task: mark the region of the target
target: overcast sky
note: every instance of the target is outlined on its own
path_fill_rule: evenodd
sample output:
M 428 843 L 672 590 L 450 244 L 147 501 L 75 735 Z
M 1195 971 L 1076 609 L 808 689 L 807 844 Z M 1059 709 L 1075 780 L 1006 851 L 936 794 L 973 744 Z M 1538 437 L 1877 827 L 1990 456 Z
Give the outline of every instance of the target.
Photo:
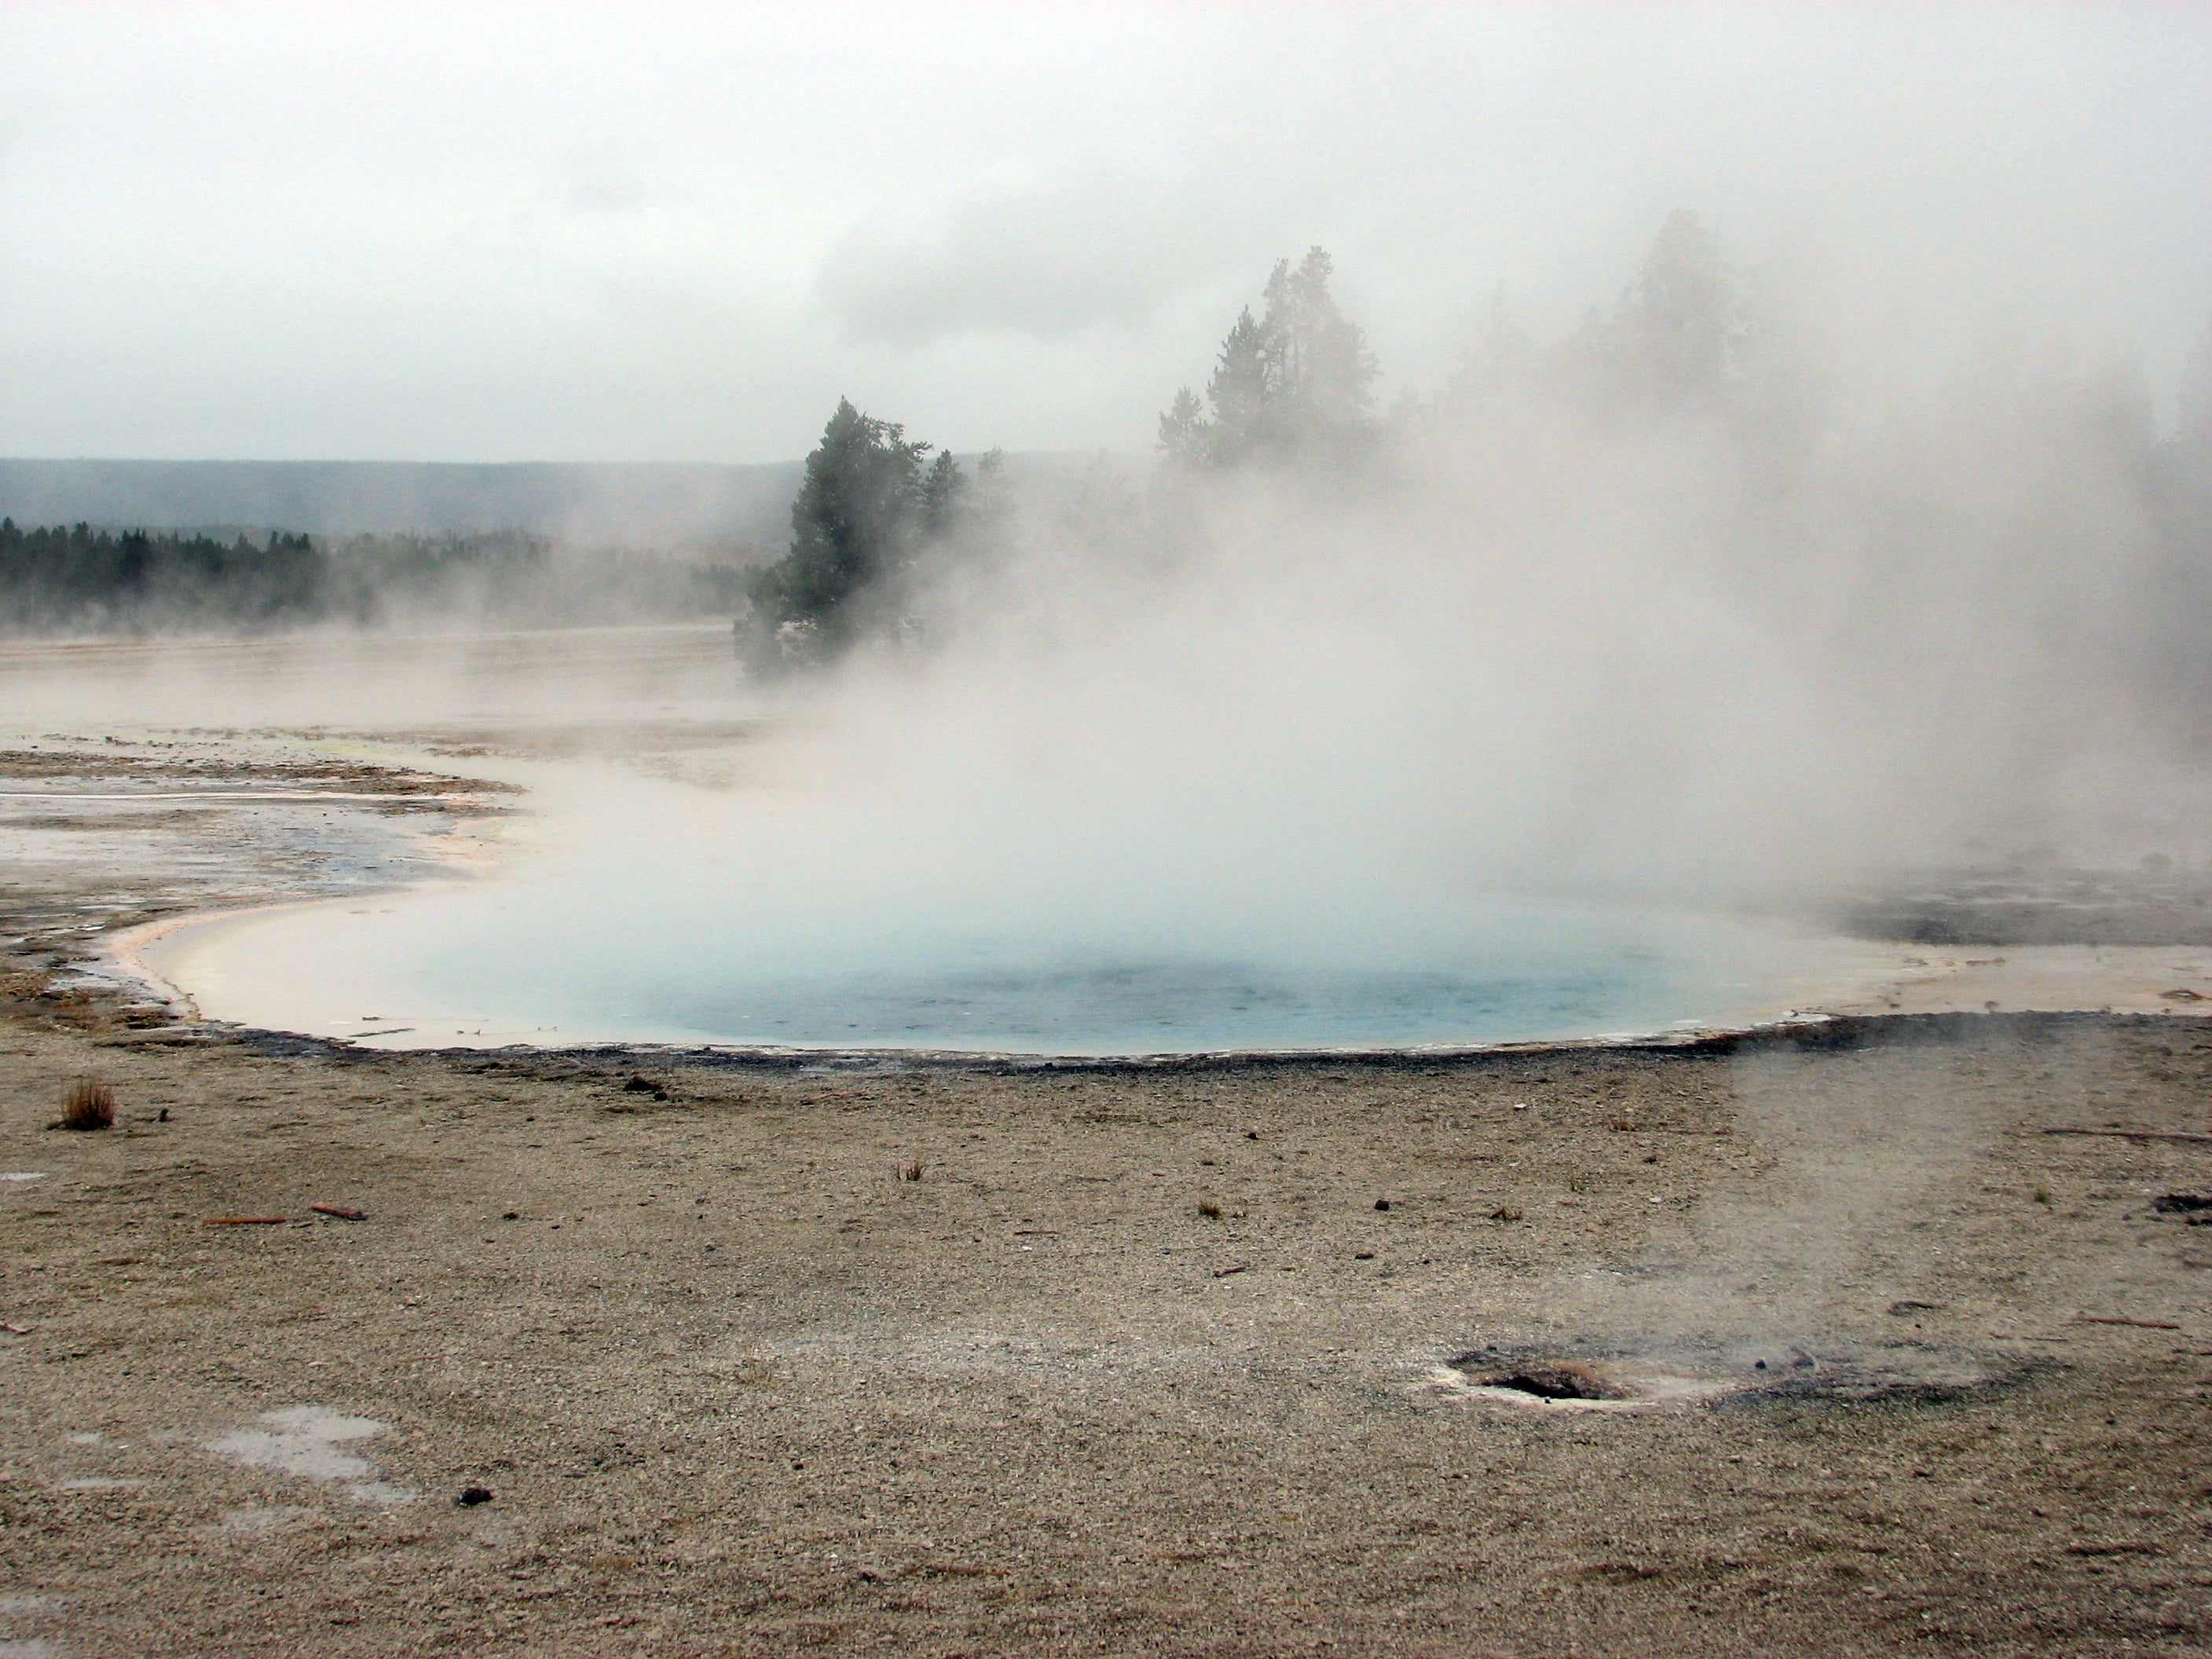
M 1337 257 L 1341 300 L 1375 338 L 1390 392 L 1432 386 L 1501 285 L 1540 329 L 1613 299 L 1669 208 L 1703 210 L 1747 264 L 1785 246 L 1845 279 L 1860 310 L 1932 359 L 1990 330 L 2135 349 L 2161 396 L 2212 316 L 2212 6 L 1468 6 L 718 7 L 153 6 L 0 3 L 0 454 L 204 458 L 763 460 L 803 453 L 839 394 L 956 447 L 1140 449 L 1178 382 L 1202 381 L 1214 344 L 1276 257 L 1321 242 Z

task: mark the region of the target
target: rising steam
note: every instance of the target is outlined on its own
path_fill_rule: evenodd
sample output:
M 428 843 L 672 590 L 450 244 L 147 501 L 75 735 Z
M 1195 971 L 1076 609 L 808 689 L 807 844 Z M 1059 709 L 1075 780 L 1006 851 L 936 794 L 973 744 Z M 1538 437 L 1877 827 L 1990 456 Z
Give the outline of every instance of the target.
M 1741 283 L 1694 221 L 1678 215 L 1617 307 L 1563 342 L 1532 341 L 1500 311 L 1448 389 L 1373 424 L 1369 453 L 1231 469 L 1132 468 L 1032 502 L 1015 550 L 946 564 L 928 601 L 932 647 L 861 651 L 818 696 L 796 765 L 878 829 L 860 842 L 918 880 L 1027 884 L 1033 902 L 1104 917 L 1139 912 L 1421 932 L 1468 892 L 1572 893 L 1653 902 L 1800 902 L 1875 866 L 2002 859 L 2041 847 L 2205 858 L 2203 838 L 2154 815 L 2197 797 L 2186 781 L 2208 688 L 2212 452 L 2202 410 L 2161 436 L 2145 388 L 2121 367 L 1994 343 L 1930 386 L 1922 366 L 1838 350 L 1844 307 L 1804 285 Z M 2131 821 L 2103 810 L 2121 778 L 2146 808 Z

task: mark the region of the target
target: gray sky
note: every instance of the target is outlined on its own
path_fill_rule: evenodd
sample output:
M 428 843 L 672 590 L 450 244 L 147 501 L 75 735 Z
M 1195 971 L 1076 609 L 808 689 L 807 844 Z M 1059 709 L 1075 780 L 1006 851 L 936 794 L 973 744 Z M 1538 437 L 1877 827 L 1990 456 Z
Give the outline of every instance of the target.
M 1540 330 L 1613 298 L 1665 212 L 1685 204 L 1717 218 L 1732 256 L 1752 264 L 1785 247 L 1851 295 L 1851 327 L 1935 365 L 1990 331 L 2136 351 L 2161 397 L 2212 315 L 2212 7 L 145 7 L 12 3 L 0 9 L 0 454 L 445 459 L 774 459 L 804 453 L 839 394 L 958 448 L 1141 447 L 1179 381 L 1202 381 L 1214 344 L 1275 257 L 1320 241 L 1337 256 L 1340 298 L 1376 340 L 1389 392 L 1433 386 L 1501 284 Z

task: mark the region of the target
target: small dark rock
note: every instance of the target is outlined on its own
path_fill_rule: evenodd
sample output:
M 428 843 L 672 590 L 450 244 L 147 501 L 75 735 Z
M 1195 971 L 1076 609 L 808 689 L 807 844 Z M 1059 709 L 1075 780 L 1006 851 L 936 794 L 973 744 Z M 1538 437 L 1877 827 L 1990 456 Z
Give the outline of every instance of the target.
M 501 1218 L 506 1221 L 515 1221 L 520 1218 L 519 1212 L 511 1211 L 502 1213 Z
M 1370 1261 L 1374 1259 L 1375 1253 L 1371 1251 L 1355 1252 L 1355 1260 L 1361 1261 Z
M 1386 1199 L 1379 1199 L 1375 1202 L 1374 1208 L 1378 1212 L 1387 1212 L 1391 1209 L 1391 1202 Z
M 476 1486 L 470 1486 L 463 1489 L 456 1500 L 459 1507 L 472 1507 L 493 1501 L 495 1495 L 492 1491 L 485 1487 Z
M 1766 1362 L 1762 1358 L 1754 1362 L 1754 1369 L 1762 1371 L 1767 1369 Z
M 2160 1213 L 2192 1213 L 2212 1209 L 2212 1195 L 2176 1193 L 2161 1195 L 2154 1199 L 2152 1207 Z

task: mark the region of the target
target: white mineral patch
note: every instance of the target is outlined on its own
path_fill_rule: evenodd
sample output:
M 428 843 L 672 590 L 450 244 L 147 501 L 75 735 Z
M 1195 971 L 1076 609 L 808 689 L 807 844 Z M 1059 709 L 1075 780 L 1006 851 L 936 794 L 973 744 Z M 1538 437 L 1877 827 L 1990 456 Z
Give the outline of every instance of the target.
M 46 1178 L 46 1172 L 34 1171 L 14 1171 L 10 1172 L 0 1172 L 0 1181 L 14 1183 L 25 1183 Z
M 376 1480 L 376 1467 L 368 1459 L 343 1448 L 382 1433 L 387 1425 L 370 1418 L 346 1415 L 322 1407 L 298 1407 L 273 1411 L 210 1443 L 206 1449 L 249 1467 L 316 1480 L 344 1483 L 349 1495 L 357 1502 L 390 1506 L 414 1502 L 416 1492 Z
M 61 1659 L 64 1650 L 61 1644 L 52 1638 L 23 1636 L 15 1633 L 26 1624 L 52 1623 L 66 1603 L 66 1598 L 33 1592 L 0 1595 L 0 1659 Z
M 1712 1379 L 1607 1366 L 1607 1380 L 1624 1390 L 1625 1397 L 1604 1399 L 1550 1399 L 1515 1389 L 1483 1384 L 1451 1365 L 1437 1365 L 1428 1370 L 1410 1392 L 1511 1408 L 1557 1413 L 1619 1413 L 1639 1412 L 1701 1403 L 1729 1392 L 1732 1384 Z

